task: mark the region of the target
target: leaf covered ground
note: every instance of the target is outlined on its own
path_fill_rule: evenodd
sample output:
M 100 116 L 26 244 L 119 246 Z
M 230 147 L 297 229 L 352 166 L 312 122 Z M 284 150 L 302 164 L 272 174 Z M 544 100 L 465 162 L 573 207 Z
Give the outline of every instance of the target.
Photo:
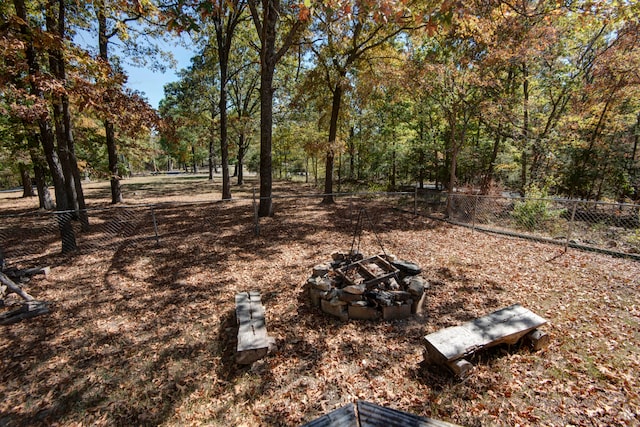
M 0 425 L 299 425 L 358 399 L 467 426 L 506 425 L 640 425 L 640 263 L 575 250 L 559 256 L 559 247 L 480 233 L 397 210 L 394 203 L 379 199 L 343 199 L 333 206 L 320 205 L 317 198 L 275 200 L 275 217 L 261 220 L 259 237 L 255 237 L 250 200 L 224 204 L 167 205 L 157 210 L 160 240 L 139 238 L 154 231 L 150 221 L 137 224 L 137 233 L 115 246 L 63 256 L 55 253 L 22 261 L 15 267 L 52 266 L 49 277 L 36 276 L 24 289 L 51 304 L 51 313 L 0 329 Z M 361 249 L 367 255 L 381 252 L 375 231 L 387 252 L 420 265 L 430 284 L 421 314 L 406 320 L 389 322 L 339 321 L 311 307 L 303 287 L 314 265 L 329 260 L 331 253 L 351 248 L 357 213 L 365 206 L 370 219 L 362 234 Z M 473 357 L 474 372 L 462 382 L 443 369 L 423 365 L 423 335 L 478 317 L 513 303 L 519 303 L 549 320 L 543 329 L 551 335 L 550 347 L 535 353 L 523 346 L 498 347 Z M 268 332 L 277 340 L 277 351 L 249 367 L 234 364 L 235 335 L 234 294 L 245 290 L 260 290 L 266 310 Z M 314 192 L 307 187 L 282 185 L 280 194 Z M 2 201 L 4 207 L 25 202 L 9 198 Z M 136 189 L 141 197 L 154 186 L 142 186 Z M 149 199 L 162 202 L 162 191 Z

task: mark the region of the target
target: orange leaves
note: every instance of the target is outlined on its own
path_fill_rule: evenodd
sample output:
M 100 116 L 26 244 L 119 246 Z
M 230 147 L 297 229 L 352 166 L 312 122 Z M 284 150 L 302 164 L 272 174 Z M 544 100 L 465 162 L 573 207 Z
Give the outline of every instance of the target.
M 309 20 L 311 15 L 311 11 L 310 7 L 306 5 L 306 1 L 305 3 L 299 5 L 298 19 L 301 21 L 305 21 Z

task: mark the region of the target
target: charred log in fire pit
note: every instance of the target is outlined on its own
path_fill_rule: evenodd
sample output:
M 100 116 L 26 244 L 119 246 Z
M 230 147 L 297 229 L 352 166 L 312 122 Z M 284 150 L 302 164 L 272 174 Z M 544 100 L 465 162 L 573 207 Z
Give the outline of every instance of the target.
M 406 318 L 418 312 L 421 307 L 427 282 L 420 276 L 421 270 L 416 264 L 398 260 L 394 255 L 384 254 L 366 258 L 359 252 L 355 251 L 349 254 L 339 253 L 332 254 L 332 261 L 314 266 L 311 277 L 307 281 L 308 290 L 311 301 L 314 306 L 320 307 L 322 311 L 337 317 L 344 321 L 349 319 L 366 320 L 386 319 L 391 320 Z

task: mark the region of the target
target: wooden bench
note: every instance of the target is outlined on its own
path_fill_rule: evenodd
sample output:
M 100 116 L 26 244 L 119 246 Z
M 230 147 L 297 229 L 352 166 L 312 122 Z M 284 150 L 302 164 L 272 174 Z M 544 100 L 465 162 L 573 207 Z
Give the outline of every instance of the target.
M 457 375 L 462 378 L 469 374 L 473 365 L 463 358 L 480 350 L 504 343 L 509 344 L 514 344 L 524 337 L 530 341 L 535 351 L 548 345 L 549 341 L 548 335 L 536 329 L 546 323 L 545 319 L 518 304 L 515 304 L 458 326 L 446 328 L 425 336 L 425 362 L 446 365 Z
M 238 326 L 237 343 L 236 362 L 239 364 L 250 364 L 264 357 L 275 344 L 275 340 L 267 334 L 265 319 L 265 310 L 261 302 L 261 296 L 259 292 L 255 291 L 238 293 L 235 297 L 236 307 L 236 315 Z

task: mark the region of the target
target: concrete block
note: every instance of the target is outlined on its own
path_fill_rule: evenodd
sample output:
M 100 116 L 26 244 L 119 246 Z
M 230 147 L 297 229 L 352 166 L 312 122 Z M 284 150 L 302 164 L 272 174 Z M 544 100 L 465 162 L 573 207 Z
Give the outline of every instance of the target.
M 326 275 L 327 275 L 331 268 L 331 266 L 327 263 L 323 264 L 320 264 L 313 267 L 313 276 L 316 277 L 322 277 Z
M 348 313 L 346 303 L 339 301 L 344 304 L 337 304 L 335 305 L 331 303 L 335 300 L 328 301 L 321 298 L 320 305 L 321 303 L 321 310 L 326 313 L 334 316 L 339 318 L 343 321 L 348 321 Z
M 380 311 L 375 307 L 355 305 L 348 305 L 348 315 L 350 319 L 363 320 L 377 320 L 381 315 Z
M 411 316 L 411 304 L 404 304 L 397 306 L 388 306 L 382 308 L 383 314 L 383 320 L 398 320 L 407 318 Z
M 309 295 L 311 303 L 311 305 L 315 307 L 319 307 L 320 305 L 321 294 L 327 293 L 311 287 L 309 289 Z

